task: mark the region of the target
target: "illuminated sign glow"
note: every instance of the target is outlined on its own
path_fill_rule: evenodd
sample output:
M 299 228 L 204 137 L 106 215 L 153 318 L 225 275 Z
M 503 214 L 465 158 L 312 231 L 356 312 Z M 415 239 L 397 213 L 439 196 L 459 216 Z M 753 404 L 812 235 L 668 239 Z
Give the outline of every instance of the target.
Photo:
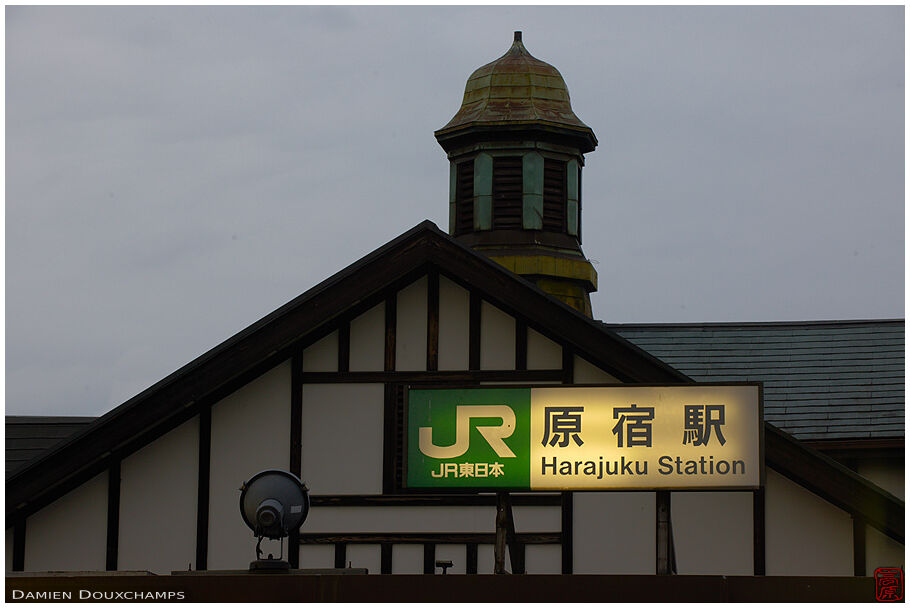
M 443 389 L 414 388 L 408 391 L 405 487 L 409 489 L 516 490 L 597 490 L 758 488 L 761 480 L 761 407 L 758 384 L 694 385 L 679 386 L 602 386 L 490 387 Z

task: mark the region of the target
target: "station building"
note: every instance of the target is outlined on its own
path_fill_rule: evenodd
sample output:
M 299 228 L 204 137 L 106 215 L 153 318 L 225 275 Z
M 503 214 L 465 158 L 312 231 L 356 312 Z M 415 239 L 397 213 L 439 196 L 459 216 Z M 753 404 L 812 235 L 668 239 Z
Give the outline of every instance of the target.
M 436 135 L 450 162 L 448 233 L 425 221 L 294 299 L 98 419 L 7 417 L 6 571 L 144 571 L 155 572 L 243 570 L 251 563 L 255 541 L 238 513 L 238 486 L 261 469 L 280 468 L 299 474 L 309 488 L 312 507 L 305 525 L 283 550 L 294 568 L 368 567 L 370 574 L 436 573 L 436 560 L 452 560 L 451 574 L 492 573 L 496 497 L 492 494 L 414 494 L 402 492 L 403 391 L 408 386 L 523 384 L 679 384 L 740 381 L 764 383 L 763 487 L 746 491 L 521 492 L 512 496 L 515 529 L 507 563 L 515 574 L 702 575 L 868 577 L 879 566 L 904 566 L 904 320 L 621 325 L 595 320 L 589 294 L 597 288 L 597 273 L 582 251 L 583 157 L 598 145 L 593 131 L 572 110 L 565 81 L 555 68 L 529 54 L 518 32 L 509 51 L 469 76 L 461 109 Z M 598 226 L 587 226 L 583 234 L 597 239 Z

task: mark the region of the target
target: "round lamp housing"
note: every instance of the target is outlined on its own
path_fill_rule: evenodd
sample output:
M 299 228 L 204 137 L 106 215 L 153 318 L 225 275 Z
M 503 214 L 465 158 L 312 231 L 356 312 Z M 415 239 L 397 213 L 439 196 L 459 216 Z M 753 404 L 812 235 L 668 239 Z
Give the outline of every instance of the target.
M 300 528 L 307 516 L 309 509 L 309 498 L 307 488 L 296 475 L 282 470 L 270 469 L 259 472 L 241 486 L 240 509 L 243 520 L 256 536 L 277 539 L 283 538 Z

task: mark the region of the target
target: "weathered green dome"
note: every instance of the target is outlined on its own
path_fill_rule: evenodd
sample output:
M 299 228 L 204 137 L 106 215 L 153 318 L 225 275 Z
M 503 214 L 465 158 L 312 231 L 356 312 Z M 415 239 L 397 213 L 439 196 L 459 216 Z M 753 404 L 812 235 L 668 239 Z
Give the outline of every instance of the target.
M 437 137 L 444 136 L 468 127 L 477 126 L 510 125 L 533 123 L 568 129 L 592 141 L 591 150 L 596 144 L 596 139 L 591 129 L 576 116 L 571 107 L 569 95 L 564 79 L 556 68 L 532 56 L 523 45 L 520 32 L 515 32 L 515 38 L 511 47 L 502 57 L 477 69 L 468 79 L 461 108 L 443 128 L 436 132 Z

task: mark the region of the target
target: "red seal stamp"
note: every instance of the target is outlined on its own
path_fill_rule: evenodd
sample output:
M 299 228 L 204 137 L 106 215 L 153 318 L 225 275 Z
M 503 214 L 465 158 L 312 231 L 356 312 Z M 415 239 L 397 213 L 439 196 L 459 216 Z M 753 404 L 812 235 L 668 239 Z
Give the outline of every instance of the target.
M 902 568 L 886 567 L 876 568 L 874 575 L 875 583 L 875 596 L 877 601 L 902 601 L 904 598 L 904 589 L 903 572 Z

